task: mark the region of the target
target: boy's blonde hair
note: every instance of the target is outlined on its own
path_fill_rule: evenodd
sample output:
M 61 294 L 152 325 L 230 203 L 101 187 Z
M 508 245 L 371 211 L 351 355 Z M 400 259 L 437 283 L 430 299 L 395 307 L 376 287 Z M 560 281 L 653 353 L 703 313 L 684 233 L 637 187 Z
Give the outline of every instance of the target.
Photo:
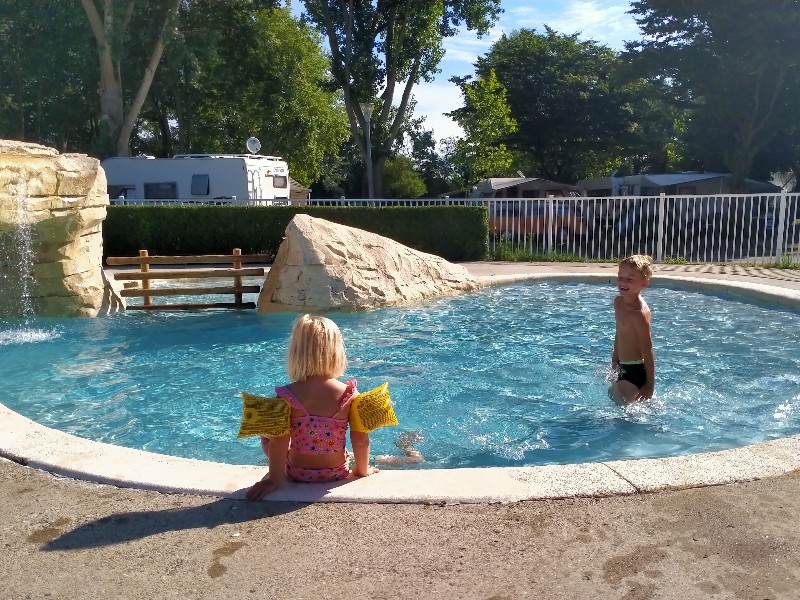
M 291 381 L 302 381 L 313 376 L 319 376 L 334 378 L 341 376 L 344 372 L 347 365 L 346 354 L 341 333 L 337 325 L 331 320 L 325 317 L 305 314 L 299 317 L 294 322 L 286 359 L 288 373 Z
M 648 255 L 638 254 L 636 255 L 632 255 L 620 261 L 619 265 L 627 265 L 632 267 L 638 271 L 648 281 L 652 276 L 652 265 L 654 262 L 652 257 Z

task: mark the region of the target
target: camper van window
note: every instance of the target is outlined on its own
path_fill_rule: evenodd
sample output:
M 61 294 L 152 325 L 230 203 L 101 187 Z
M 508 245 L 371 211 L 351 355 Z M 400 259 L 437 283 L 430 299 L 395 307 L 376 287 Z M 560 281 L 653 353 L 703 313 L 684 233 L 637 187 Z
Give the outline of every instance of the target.
M 540 196 L 540 190 L 536 189 L 524 189 L 523 192 L 522 197 L 525 198 L 539 198 Z
M 163 183 L 143 183 L 145 199 L 178 199 L 177 188 L 177 183 L 173 182 L 167 182 Z
M 273 187 L 278 188 L 286 188 L 288 183 L 288 178 L 285 176 L 274 175 L 273 178 Z
M 138 199 L 134 185 L 108 185 L 108 192 L 109 198 L 112 202 L 121 196 L 127 199 Z
M 209 193 L 209 174 L 193 174 L 191 180 L 191 195 L 196 196 L 207 196 Z

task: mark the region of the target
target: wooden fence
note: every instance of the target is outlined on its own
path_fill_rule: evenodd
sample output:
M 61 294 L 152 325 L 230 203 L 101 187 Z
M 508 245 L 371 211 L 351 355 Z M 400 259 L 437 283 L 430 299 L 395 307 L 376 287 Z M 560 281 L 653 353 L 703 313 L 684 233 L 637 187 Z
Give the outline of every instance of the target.
M 256 307 L 256 303 L 243 301 L 243 293 L 260 293 L 261 285 L 244 285 L 243 277 L 254 276 L 264 276 L 266 270 L 262 267 L 243 267 L 243 264 L 256 262 L 265 263 L 271 257 L 263 254 L 242 255 L 240 249 L 236 248 L 230 255 L 150 256 L 147 250 L 140 250 L 138 257 L 107 257 L 108 266 L 131 265 L 139 265 L 139 270 L 114 273 L 114 280 L 142 282 L 140 288 L 126 288 L 121 291 L 122 297 L 142 297 L 143 301 L 141 305 L 129 305 L 127 309 L 138 310 L 170 310 L 216 308 L 251 309 Z M 234 296 L 234 302 L 156 304 L 152 302 L 153 297 L 176 296 L 203 296 L 217 294 L 229 294 Z M 232 279 L 232 285 L 216 286 L 189 286 L 154 288 L 149 284 L 154 280 L 174 280 Z M 183 266 L 193 265 L 224 264 L 231 263 L 231 268 L 212 268 L 150 269 L 151 265 Z

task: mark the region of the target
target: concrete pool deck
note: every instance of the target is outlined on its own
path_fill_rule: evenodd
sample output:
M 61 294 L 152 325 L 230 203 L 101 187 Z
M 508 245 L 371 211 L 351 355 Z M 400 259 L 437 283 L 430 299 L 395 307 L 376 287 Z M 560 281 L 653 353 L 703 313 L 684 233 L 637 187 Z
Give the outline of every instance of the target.
M 659 459 L 647 459 L 533 467 L 448 469 L 444 470 L 384 470 L 376 476 L 330 484 L 299 484 L 290 482 L 268 498 L 274 501 L 449 504 L 460 503 L 505 503 L 544 499 L 625 495 L 732 483 L 772 477 L 800 469 L 800 434 L 785 438 L 731 450 Z M 37 424 L 0 404 L 0 455 L 22 465 L 76 479 L 166 493 L 179 493 L 240 499 L 248 487 L 263 475 L 265 466 L 229 465 L 160 455 L 84 440 Z M 782 271 L 753 267 L 705 265 L 656 265 L 655 278 L 717 290 L 722 289 L 800 308 L 800 271 Z M 470 273 L 498 284 L 522 279 L 615 280 L 616 265 L 581 263 L 467 263 Z

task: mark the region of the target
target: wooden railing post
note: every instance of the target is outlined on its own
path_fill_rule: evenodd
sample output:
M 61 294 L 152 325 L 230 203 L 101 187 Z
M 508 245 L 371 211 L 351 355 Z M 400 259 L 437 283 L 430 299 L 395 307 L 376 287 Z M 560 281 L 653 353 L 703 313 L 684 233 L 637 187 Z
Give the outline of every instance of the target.
M 238 289 L 242 288 L 243 283 L 241 275 L 234 276 L 234 287 Z M 243 294 L 240 292 L 236 292 L 235 295 L 235 301 L 234 301 L 237 306 L 241 306 L 243 303 Z M 242 269 L 242 262 L 234 258 L 233 265 L 233 269 Z M 241 248 L 234 248 L 232 253 L 234 257 L 241 256 Z
M 149 262 L 140 260 L 140 272 L 145 273 L 149 272 Z M 143 290 L 150 290 L 150 279 L 144 278 L 141 283 Z M 143 306 L 150 306 L 152 303 L 150 294 L 143 296 Z M 139 255 L 140 259 L 148 257 L 148 250 L 140 250 Z

